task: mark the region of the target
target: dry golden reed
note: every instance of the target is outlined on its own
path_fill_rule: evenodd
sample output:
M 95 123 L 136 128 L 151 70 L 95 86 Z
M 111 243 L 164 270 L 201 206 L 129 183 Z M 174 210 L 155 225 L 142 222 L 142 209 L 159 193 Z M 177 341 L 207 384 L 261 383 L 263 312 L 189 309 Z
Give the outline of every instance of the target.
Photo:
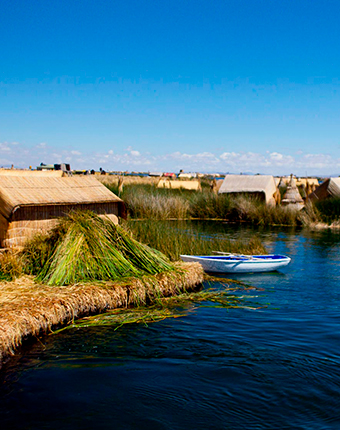
M 182 292 L 192 290 L 203 281 L 203 270 L 199 264 L 177 263 L 175 271 L 159 274 L 154 276 L 150 275 L 139 278 L 135 278 L 121 282 L 104 282 L 93 284 L 80 284 L 67 286 L 55 287 L 35 283 L 32 276 L 21 277 L 12 282 L 0 282 L 0 366 L 5 357 L 13 353 L 25 338 L 29 336 L 37 336 L 41 333 L 46 333 L 55 327 L 71 322 L 75 319 L 87 315 L 101 312 L 110 309 L 141 305 L 145 305 L 160 297 L 165 297 Z

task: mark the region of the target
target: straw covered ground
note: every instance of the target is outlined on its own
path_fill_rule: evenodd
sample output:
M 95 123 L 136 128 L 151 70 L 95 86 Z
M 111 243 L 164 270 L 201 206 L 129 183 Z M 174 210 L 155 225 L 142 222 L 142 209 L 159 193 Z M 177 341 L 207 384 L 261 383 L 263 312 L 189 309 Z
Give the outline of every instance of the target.
M 176 270 L 157 274 L 127 279 L 123 281 L 112 281 L 80 284 L 55 287 L 36 283 L 33 276 L 24 276 L 9 282 L 0 282 L 0 367 L 5 358 L 12 354 L 25 338 L 49 332 L 54 328 L 71 322 L 75 319 L 91 314 L 103 312 L 110 309 L 128 307 L 147 304 L 159 297 L 166 297 L 186 291 L 191 291 L 203 282 L 203 270 L 199 264 L 176 263 Z
M 111 309 L 118 308 L 149 305 L 160 298 L 181 293 L 192 289 L 203 281 L 203 271 L 200 265 L 188 265 L 172 262 L 160 252 L 134 239 L 129 231 L 115 224 L 107 217 L 103 218 L 91 212 L 75 211 L 60 219 L 56 226 L 48 233 L 36 236 L 26 244 L 22 250 L 1 253 L 0 262 L 0 276 L 3 281 L 0 285 L 0 363 L 17 348 L 26 337 L 35 336 L 72 321 L 77 318 Z

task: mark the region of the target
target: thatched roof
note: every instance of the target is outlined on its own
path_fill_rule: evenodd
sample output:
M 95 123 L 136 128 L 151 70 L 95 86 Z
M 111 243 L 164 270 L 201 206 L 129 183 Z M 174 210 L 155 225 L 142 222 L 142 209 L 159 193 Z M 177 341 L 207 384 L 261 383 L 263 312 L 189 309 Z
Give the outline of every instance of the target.
M 61 170 L 55 170 L 43 171 L 24 169 L 1 169 L 0 167 L 0 175 L 3 176 L 20 176 L 28 177 L 26 176 L 45 177 L 62 177 L 65 173 Z
M 5 218 L 10 219 L 12 213 L 21 206 L 37 206 L 90 204 L 100 203 L 123 202 L 106 187 L 93 177 L 88 176 L 78 177 L 28 177 L 4 176 L 0 175 L 0 212 Z
M 308 196 L 308 198 L 312 201 L 316 201 L 323 200 L 329 198 L 336 197 L 340 197 L 340 177 L 335 177 L 337 178 L 331 178 L 327 179 Z
M 287 184 L 283 177 L 282 177 L 279 179 L 278 188 L 284 188 L 288 185 Z
M 179 189 L 191 190 L 195 191 L 199 191 L 201 190 L 201 186 L 200 181 L 196 179 L 188 180 L 170 180 L 167 178 L 161 178 L 158 183 L 157 186 L 158 188 Z
M 296 181 L 297 186 L 303 185 L 307 187 L 307 183 L 308 184 L 311 186 L 319 186 L 319 182 L 317 178 L 298 178 Z
M 297 187 L 295 179 L 292 176 L 289 184 L 288 184 L 286 193 L 284 195 L 281 202 L 282 205 L 297 204 L 303 204 L 303 200 L 301 196 Z
M 219 190 L 219 194 L 226 193 L 261 193 L 265 194 L 265 199 L 267 203 L 271 203 L 275 204 L 275 201 L 273 197 L 277 189 L 275 181 L 273 176 L 269 175 L 226 175 L 226 176 Z

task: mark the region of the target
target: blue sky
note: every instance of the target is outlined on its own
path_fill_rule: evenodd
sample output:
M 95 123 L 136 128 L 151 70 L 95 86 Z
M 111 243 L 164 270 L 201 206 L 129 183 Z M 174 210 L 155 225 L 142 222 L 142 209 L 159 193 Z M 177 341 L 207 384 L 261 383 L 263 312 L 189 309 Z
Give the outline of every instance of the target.
M 223 0 L 121 1 L 3 0 L 1 4 L 0 85 L 0 166 L 27 167 L 41 163 L 69 162 L 73 168 L 117 170 L 171 171 L 240 172 L 310 175 L 339 175 L 340 165 L 340 2 L 312 0 Z

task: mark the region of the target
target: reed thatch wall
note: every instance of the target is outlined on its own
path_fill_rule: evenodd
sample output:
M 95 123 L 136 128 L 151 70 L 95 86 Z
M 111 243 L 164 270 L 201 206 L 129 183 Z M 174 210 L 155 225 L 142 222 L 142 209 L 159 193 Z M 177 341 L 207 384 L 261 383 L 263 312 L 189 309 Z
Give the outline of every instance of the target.
M 56 171 L 57 170 L 45 171 L 17 169 L 0 169 L 0 176 L 4 176 L 35 177 L 60 177 L 64 176 L 64 172 L 62 170 Z
M 14 352 L 25 338 L 43 333 L 48 333 L 52 328 L 89 314 L 98 313 L 111 309 L 131 306 L 151 302 L 158 296 L 169 296 L 192 290 L 203 281 L 203 268 L 197 263 L 178 263 L 178 271 L 169 274 L 165 273 L 152 277 L 145 277 L 141 279 L 132 279 L 122 283 L 110 283 L 94 285 L 87 284 L 62 287 L 52 287 L 35 284 L 32 277 L 24 277 L 12 282 L 0 282 L 0 367 L 5 358 Z
M 130 176 L 108 175 L 99 175 L 101 176 L 96 176 L 97 180 L 104 184 L 114 186 L 118 186 L 119 178 L 123 178 L 123 181 L 124 185 L 137 185 L 141 184 L 146 185 L 157 185 L 159 178 L 157 177 L 146 177 Z
M 340 177 L 335 177 L 337 178 L 328 178 L 310 194 L 308 195 L 308 199 L 313 202 L 320 201 L 330 198 L 336 198 L 340 197 Z
M 304 202 L 297 187 L 296 182 L 296 181 L 292 175 L 291 179 L 287 186 L 287 189 L 282 199 L 281 203 L 283 206 L 287 206 L 292 208 L 301 209 L 304 207 Z
M 0 229 L 1 227 L 1 219 L 4 219 L 4 226 L 3 230 L 0 230 L 0 239 L 3 248 L 23 247 L 27 240 L 32 239 L 37 233 L 46 233 L 57 225 L 58 221 L 58 218 L 52 217 L 46 219 L 30 220 L 24 219 L 17 221 L 13 221 L 9 223 L 0 215 Z M 109 217 L 117 226 L 118 222 L 118 208 L 111 212 L 104 210 L 102 215 L 100 208 L 97 207 L 92 209 L 88 209 L 93 211 L 102 216 Z M 61 216 L 65 215 L 68 211 L 72 210 L 72 207 L 68 207 L 59 215 Z M 85 209 L 82 204 L 81 208 L 74 206 L 73 209 Z M 113 213 L 117 211 L 117 215 Z
M 201 186 L 200 181 L 196 179 L 188 180 L 171 180 L 168 178 L 161 178 L 157 184 L 157 188 L 178 189 L 182 189 L 196 191 L 201 191 Z
M 0 238 L 2 247 L 22 246 L 28 238 L 39 232 L 45 232 L 55 225 L 55 220 L 73 210 L 89 210 L 100 215 L 107 215 L 117 221 L 118 216 L 125 217 L 125 207 L 124 202 L 93 177 L 26 177 L 0 176 Z
M 277 191 L 277 187 L 273 176 L 267 175 L 228 175 L 224 179 L 222 184 L 218 192 L 220 194 L 226 193 L 231 194 L 241 194 L 252 195 L 261 198 L 265 200 L 267 204 L 272 205 L 276 205 L 275 195 Z

